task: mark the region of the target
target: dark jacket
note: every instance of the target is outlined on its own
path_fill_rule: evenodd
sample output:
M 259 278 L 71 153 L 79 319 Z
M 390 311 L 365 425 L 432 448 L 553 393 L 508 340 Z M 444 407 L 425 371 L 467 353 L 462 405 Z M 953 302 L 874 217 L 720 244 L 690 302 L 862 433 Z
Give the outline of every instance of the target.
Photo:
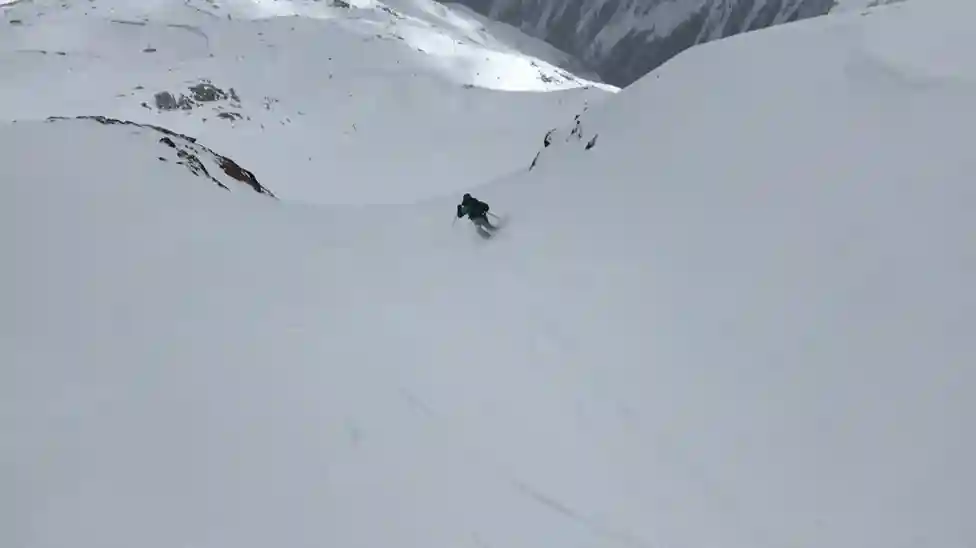
M 461 203 L 457 207 L 457 217 L 461 218 L 466 215 L 471 219 L 482 217 L 485 217 L 489 210 L 489 205 L 474 198 L 466 194 Z

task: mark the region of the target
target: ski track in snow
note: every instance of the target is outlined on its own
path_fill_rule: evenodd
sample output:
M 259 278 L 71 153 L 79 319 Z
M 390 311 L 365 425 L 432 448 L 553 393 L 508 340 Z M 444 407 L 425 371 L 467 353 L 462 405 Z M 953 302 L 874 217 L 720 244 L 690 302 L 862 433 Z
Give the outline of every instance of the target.
M 486 451 L 478 449 L 467 442 L 452 429 L 449 422 L 443 418 L 443 414 L 437 412 L 421 399 L 406 389 L 401 388 L 401 393 L 411 406 L 416 409 L 433 422 L 446 440 L 473 456 L 473 459 L 482 463 L 482 467 L 493 472 L 498 476 L 506 478 L 515 491 L 548 511 L 552 512 L 589 531 L 597 538 L 603 538 L 615 545 L 639 548 L 652 548 L 654 546 L 631 533 L 619 531 L 584 515 L 564 503 L 533 486 L 503 465 L 489 457 Z
M 651 544 L 626 532 L 621 532 L 610 528 L 582 515 L 558 501 L 538 491 L 532 487 L 514 478 L 512 481 L 516 488 L 525 495 L 554 512 L 582 525 L 593 533 L 595 537 L 607 539 L 615 544 L 640 548 L 652 548 Z

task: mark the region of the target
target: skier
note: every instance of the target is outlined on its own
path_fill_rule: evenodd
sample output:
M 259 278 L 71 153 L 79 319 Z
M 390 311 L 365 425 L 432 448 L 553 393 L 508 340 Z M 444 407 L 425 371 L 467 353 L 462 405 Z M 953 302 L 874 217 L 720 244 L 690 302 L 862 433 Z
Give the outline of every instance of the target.
M 457 218 L 462 218 L 467 215 L 476 228 L 481 237 L 487 239 L 492 236 L 491 231 L 497 230 L 497 227 L 492 225 L 489 221 L 487 217 L 489 210 L 489 205 L 474 198 L 469 194 L 464 194 L 462 201 L 457 207 Z

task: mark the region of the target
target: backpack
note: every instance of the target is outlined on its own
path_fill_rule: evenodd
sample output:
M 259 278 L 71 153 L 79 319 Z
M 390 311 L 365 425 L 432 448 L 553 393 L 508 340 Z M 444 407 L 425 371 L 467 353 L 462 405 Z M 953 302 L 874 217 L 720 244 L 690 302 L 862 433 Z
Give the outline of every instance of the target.
M 485 215 L 489 210 L 489 205 L 468 195 L 467 195 L 460 205 L 458 206 L 457 215 L 460 219 L 465 213 L 471 218 L 480 217 Z
M 476 199 L 472 199 L 472 202 L 469 206 L 469 216 L 484 216 L 489 210 L 489 205 Z

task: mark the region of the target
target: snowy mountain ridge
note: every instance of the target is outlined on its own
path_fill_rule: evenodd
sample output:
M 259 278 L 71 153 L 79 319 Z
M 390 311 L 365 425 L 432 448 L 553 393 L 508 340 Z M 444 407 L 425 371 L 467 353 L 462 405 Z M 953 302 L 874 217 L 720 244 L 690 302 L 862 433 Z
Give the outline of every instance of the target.
M 400 202 L 421 199 L 415 188 L 454 190 L 483 182 L 469 178 L 472 171 L 490 179 L 520 168 L 535 133 L 593 101 L 612 94 L 617 88 L 582 79 L 518 49 L 529 45 L 533 52 L 563 62 L 550 47 L 504 28 L 496 37 L 491 24 L 426 0 L 336 4 L 306 0 L 202 2 L 115 0 L 80 2 L 33 0 L 5 6 L 0 17 L 0 69 L 5 77 L 0 89 L 0 120 L 46 119 L 50 116 L 96 115 L 154 125 L 197 138 L 229 157 L 246 160 L 249 168 L 282 199 L 324 203 Z M 319 174 L 313 181 L 283 177 L 298 163 Z M 512 107 L 526 112 L 517 121 L 496 116 L 496 111 Z M 471 143 L 500 142 L 480 150 Z M 432 180 L 443 186 L 416 183 Z M 267 154 L 272 145 L 281 152 Z
M 494 19 L 511 24 L 578 57 L 599 73 L 606 81 L 618 86 L 626 86 L 680 52 L 694 45 L 745 32 L 825 14 L 833 10 L 855 9 L 885 4 L 892 0 L 526 0 L 454 0 Z
M 256 193 L 275 198 L 273 192 L 261 185 L 252 172 L 242 167 L 235 161 L 197 142 L 195 138 L 180 134 L 162 127 L 109 118 L 102 116 L 80 116 L 73 119 L 77 121 L 92 122 L 107 126 L 124 126 L 130 135 L 157 137 L 158 143 L 169 149 L 168 154 L 161 154 L 157 157 L 160 162 L 173 162 L 186 168 L 191 174 L 207 179 L 223 189 L 230 191 L 244 184 Z M 73 120 L 65 117 L 50 117 L 47 122 L 63 122 Z
M 527 55 L 492 33 L 491 29 L 432 0 L 361 0 L 355 1 L 277 0 L 273 2 L 250 0 L 160 0 L 144 2 L 133 0 L 63 1 L 53 0 L 22 0 L 1 6 L 7 27 L 2 45 L 11 51 L 84 55 L 89 58 L 135 59 L 154 64 L 228 54 L 252 30 L 265 50 L 275 50 L 275 36 L 264 36 L 258 23 L 284 19 L 329 33 L 351 34 L 362 41 L 395 40 L 413 50 L 413 63 L 425 64 L 450 80 L 479 87 L 530 91 L 564 89 L 600 84 L 575 77 L 546 60 Z M 573 62 L 564 54 L 540 42 L 535 52 L 559 62 Z M 147 47 L 134 49 L 129 41 L 136 38 Z M 153 41 L 165 44 L 165 48 L 153 48 Z M 32 28 L 43 22 L 44 32 Z M 166 37 L 179 37 L 184 45 Z M 128 24 L 128 32 L 116 28 Z M 242 23 L 228 27 L 228 21 Z M 238 31 L 228 35 L 228 28 Z M 250 53 L 246 48 L 240 54 Z

